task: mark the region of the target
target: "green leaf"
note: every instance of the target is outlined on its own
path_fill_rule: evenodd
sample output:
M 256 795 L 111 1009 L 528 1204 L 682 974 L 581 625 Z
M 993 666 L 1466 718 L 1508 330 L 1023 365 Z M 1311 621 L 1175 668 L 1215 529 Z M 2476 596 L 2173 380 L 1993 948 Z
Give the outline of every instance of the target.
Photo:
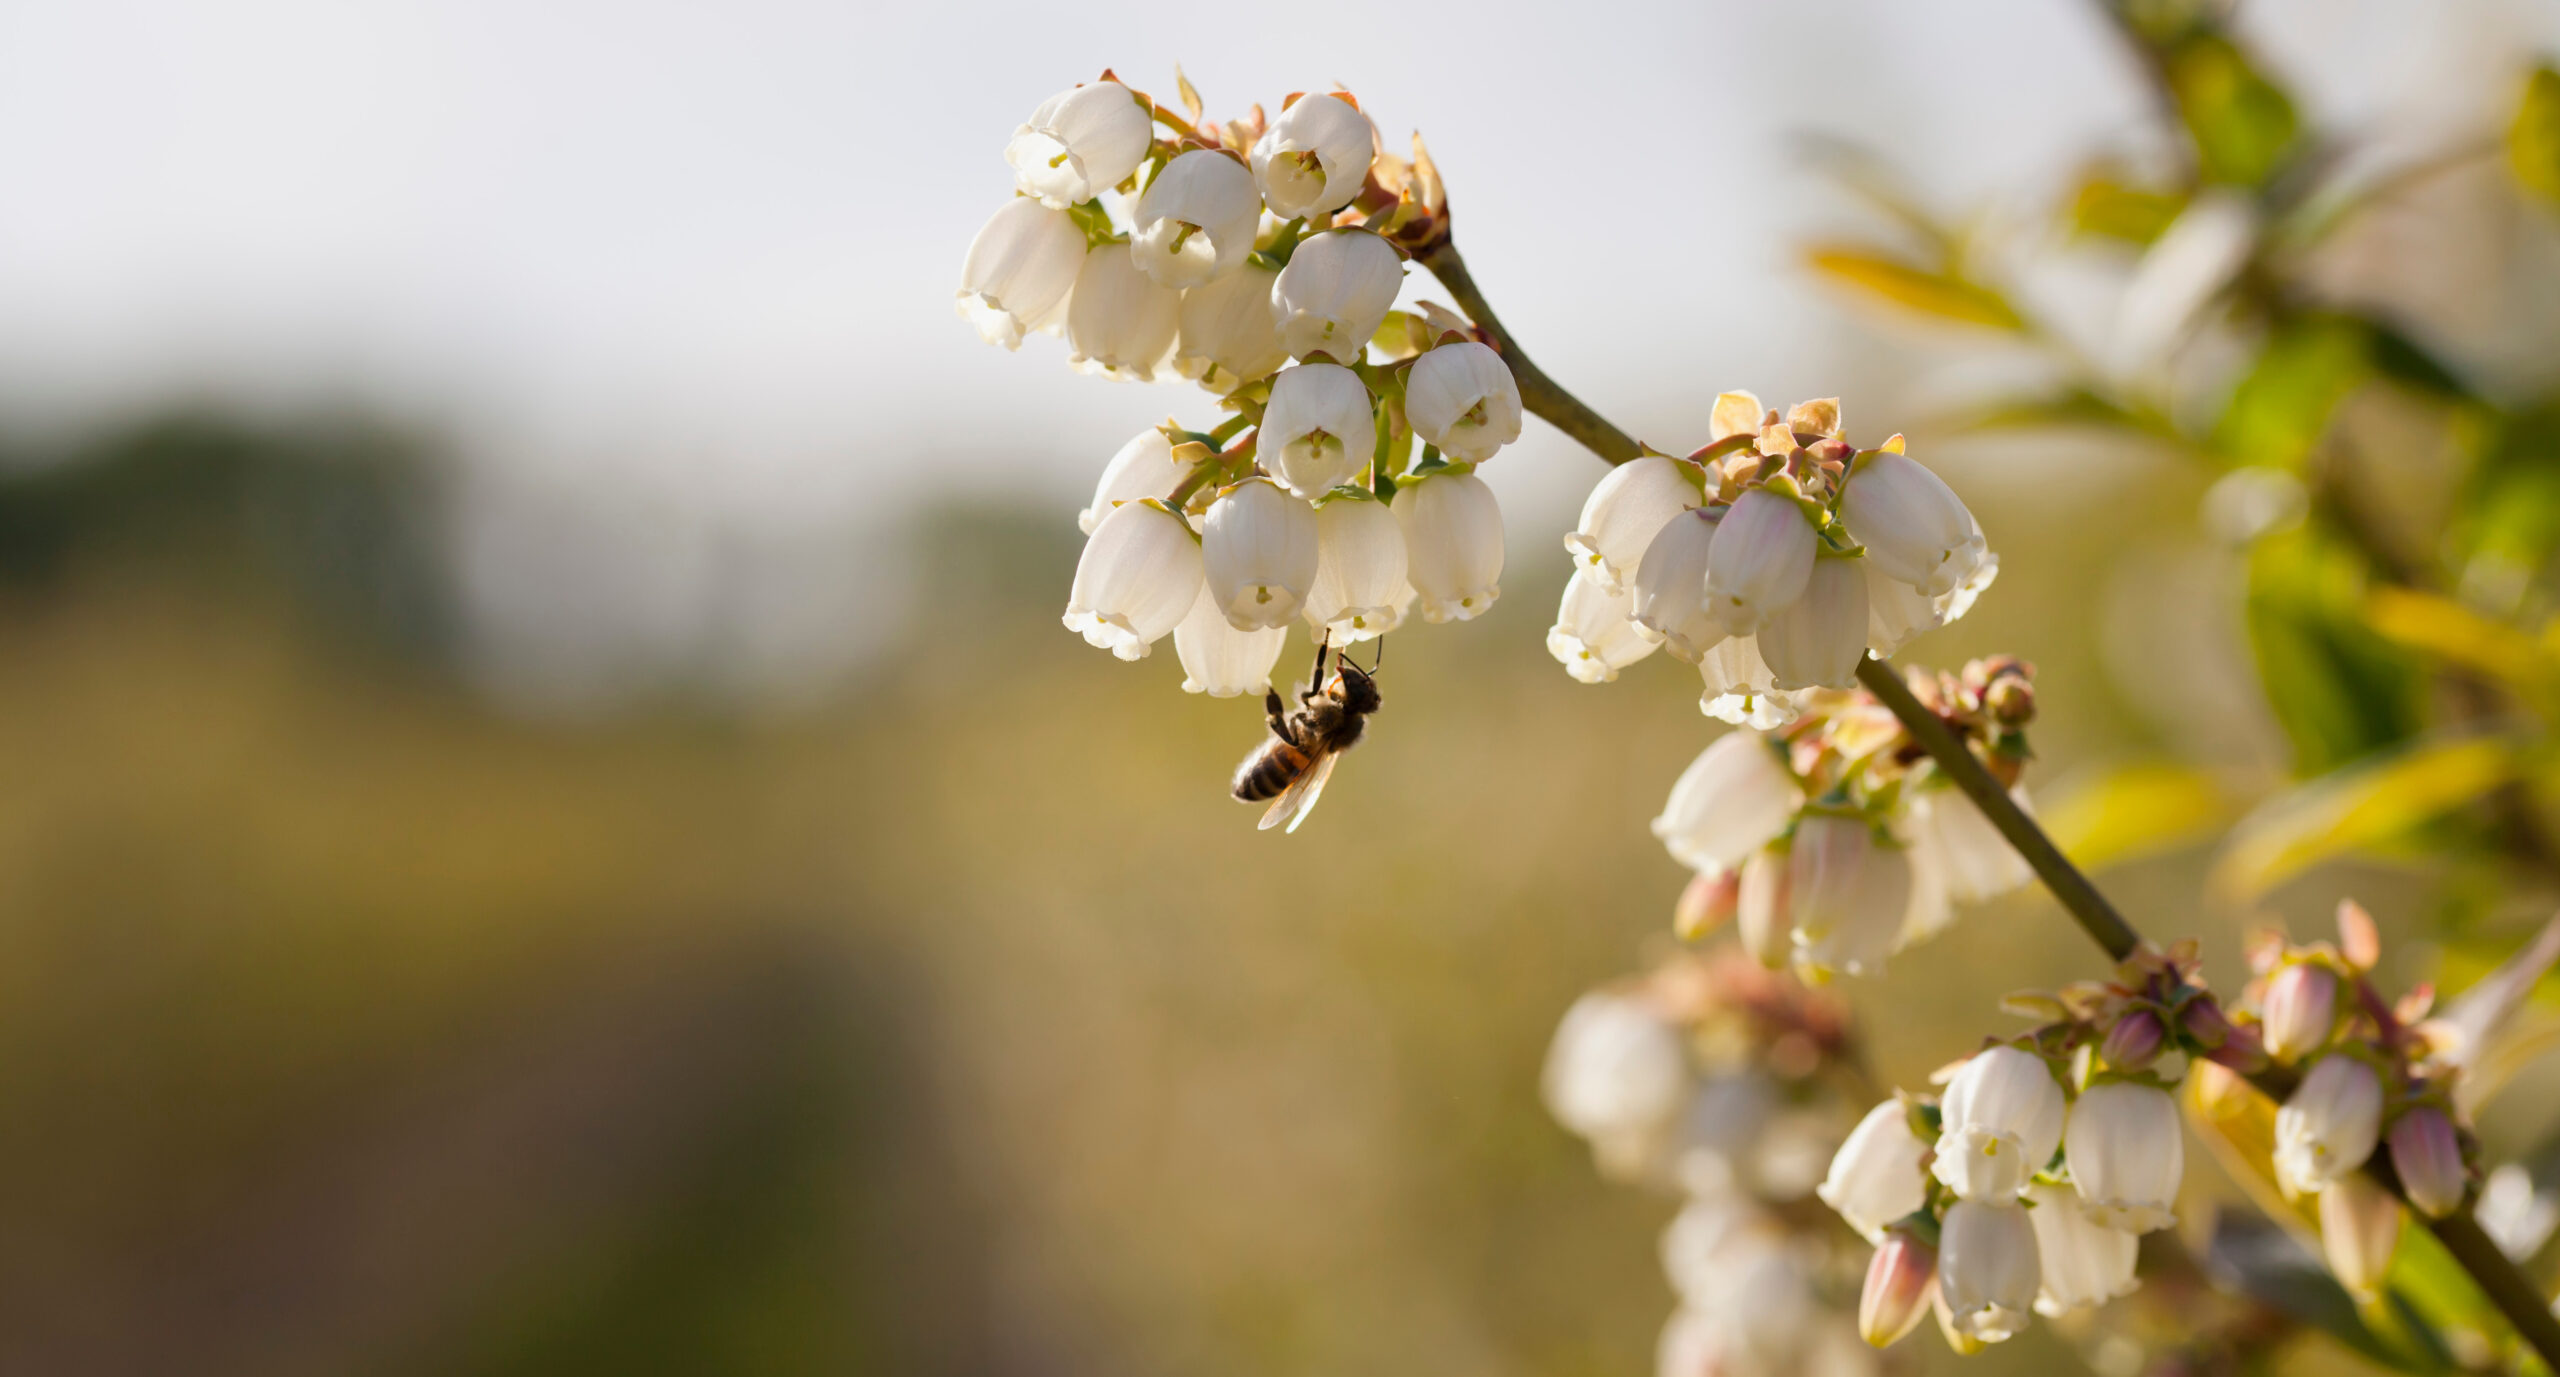
M 2367 620 L 2376 632 L 2395 643 L 2498 680 L 2533 702 L 2549 697 L 2550 671 L 2539 642 L 2524 631 L 2484 616 L 2459 601 L 2433 593 L 2391 586 L 2376 586 L 2368 595 Z
M 2338 316 L 2312 316 L 2286 323 L 2270 337 L 2240 383 L 2217 428 L 2216 445 L 2234 464 L 2260 464 L 2300 471 L 2324 432 L 2339 403 L 2372 372 L 2370 331 L 2359 321 Z
M 2060 848 L 2084 868 L 2093 869 L 2194 844 L 2216 832 L 2236 811 L 2232 801 L 2214 777 L 2190 767 L 2165 762 L 2123 766 L 2045 803 L 2038 811 L 2046 830 Z
M 2550 201 L 2560 202 L 2560 71 L 2546 65 L 2533 71 L 2508 136 L 2508 152 L 2516 177 L 2527 190 Z
M 2198 154 L 2200 174 L 2209 182 L 2254 187 L 2264 184 L 2284 162 L 2296 139 L 2299 121 L 2290 98 L 2255 68 L 2244 53 L 2225 36 L 2208 32 L 2191 35 L 2164 55 L 2165 78 Z
M 2184 209 L 2188 200 L 2184 193 L 2147 190 L 2124 185 L 2103 174 L 2092 174 L 2076 189 L 2068 215 L 2073 235 L 2114 240 L 2145 247 L 2158 238 Z
M 2235 828 L 2209 878 L 2209 888 L 2229 901 L 2256 900 L 2282 882 L 2323 861 L 2363 848 L 2391 842 L 2449 811 L 2473 801 L 2515 777 L 2519 767 L 2517 743 L 2506 737 L 2474 737 L 2428 740 L 2308 782 L 2271 799 L 2253 811 Z
M 2024 330 L 2024 319 L 1997 291 L 1954 275 L 1916 267 L 1880 252 L 1855 246 L 1817 246 L 1807 251 L 1808 264 L 1829 278 L 1902 307 L 1944 319 L 2009 331 Z
M 2263 537 L 2251 547 L 2246 622 L 2269 707 L 2294 745 L 2296 772 L 2308 777 L 2414 737 L 2421 721 L 2421 677 L 2409 656 L 2365 625 L 2366 579 L 2364 561 L 2313 525 Z
M 2245 1295 L 2307 1327 L 2317 1329 L 2371 1361 L 2398 1371 L 2428 1371 L 2368 1327 L 2353 1300 L 2302 1242 L 2268 1222 L 2235 1210 L 2217 1214 L 2213 1233 L 2202 1259 L 2207 1273 L 2219 1286 Z
M 2504 418 L 2490 432 L 2458 500 L 2451 542 L 2477 570 L 2510 569 L 2529 579 L 2541 573 L 2560 544 L 2560 403 Z

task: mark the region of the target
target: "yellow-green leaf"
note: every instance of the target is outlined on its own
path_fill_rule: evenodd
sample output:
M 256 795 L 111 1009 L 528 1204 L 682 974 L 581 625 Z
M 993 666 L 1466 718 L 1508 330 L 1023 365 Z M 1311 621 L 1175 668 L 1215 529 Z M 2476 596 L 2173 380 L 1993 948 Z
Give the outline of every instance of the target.
M 2386 639 L 2497 679 L 2530 696 L 2539 696 L 2548 686 L 2547 666 L 2536 639 L 2521 630 L 2485 617 L 2459 601 L 2432 593 L 2390 586 L 2377 586 L 2368 591 L 2367 623 Z
M 2508 137 L 2510 159 L 2519 182 L 2532 192 L 2552 201 L 2560 201 L 2560 71 L 2546 65 L 2533 72 Z
M 2024 329 L 2024 319 L 1997 291 L 1959 277 L 1917 267 L 1884 254 L 1857 247 L 1815 247 L 1807 252 L 1808 264 L 1829 278 L 1911 310 L 1949 320 L 2012 331 Z
M 2047 831 L 2065 853 L 2086 869 L 2097 868 L 2198 843 L 2226 824 L 2236 811 L 2233 801 L 2210 775 L 2189 767 L 2160 762 L 2121 767 L 2047 802 L 2038 811 Z
M 2074 195 L 2069 217 L 2075 235 L 2113 239 L 2137 245 L 2149 245 L 2173 222 L 2188 202 L 2183 194 L 2132 188 L 2100 174 L 2085 179 Z
M 2518 743 L 2503 737 L 2475 737 L 2424 740 L 2308 782 L 2267 801 L 2244 818 L 2225 845 L 2209 879 L 2209 887 L 2224 900 L 2246 903 L 2323 860 L 2397 839 L 2413 829 L 2514 779 L 2520 766 Z
M 2202 174 L 2211 182 L 2251 186 L 2262 184 L 2282 165 L 2295 140 L 2299 121 L 2289 96 L 2262 75 L 2236 45 L 2218 33 L 2198 33 L 2165 55 L 2166 78 L 2198 152 Z

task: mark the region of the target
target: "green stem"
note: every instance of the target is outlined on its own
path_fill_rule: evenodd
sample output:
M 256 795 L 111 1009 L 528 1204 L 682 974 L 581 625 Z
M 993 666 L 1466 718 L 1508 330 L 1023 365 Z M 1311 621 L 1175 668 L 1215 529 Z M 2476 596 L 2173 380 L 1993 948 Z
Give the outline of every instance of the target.
M 1473 280 L 1452 239 L 1444 238 L 1422 252 L 1419 260 L 1455 298 L 1459 307 L 1507 363 L 1519 388 L 1524 409 L 1544 419 L 1613 466 L 1640 456 L 1639 443 L 1548 377 L 1531 359 L 1499 321 Z

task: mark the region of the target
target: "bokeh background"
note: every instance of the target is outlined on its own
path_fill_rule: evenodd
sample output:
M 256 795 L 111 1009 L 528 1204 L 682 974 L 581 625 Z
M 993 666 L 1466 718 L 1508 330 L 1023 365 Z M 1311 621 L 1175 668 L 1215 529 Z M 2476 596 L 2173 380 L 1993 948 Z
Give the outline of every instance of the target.
M 1599 466 L 1540 424 L 1489 468 L 1513 534 L 1501 606 L 1481 621 L 1398 636 L 1377 731 L 1299 836 L 1256 834 L 1222 782 L 1262 730 L 1254 706 L 1182 696 L 1170 654 L 1123 666 L 1058 630 L 1082 495 L 1117 444 L 1163 416 L 1213 417 L 1202 393 L 1075 377 L 1052 340 L 989 351 L 948 306 L 967 237 L 1010 187 L 1001 142 L 1038 99 L 1107 66 L 1161 89 L 1179 60 L 1217 111 L 1341 81 L 1390 131 L 1429 134 L 1476 277 L 1552 373 L 1667 449 L 1699 443 L 1717 390 L 1844 398 L 1853 435 L 1906 429 L 1982 514 L 2005 573 L 1974 616 L 1916 649 L 1931 662 L 2014 649 L 2041 666 L 2038 790 L 2050 797 L 2164 753 L 2212 761 L 2243 795 L 2287 766 L 2198 510 L 2213 475 L 2126 445 L 1932 433 L 2003 365 L 1825 289 L 1797 246 L 1869 214 L 1817 170 L 1812 135 L 1861 143 L 1944 213 L 2032 220 L 2096 148 L 2143 151 L 2149 92 L 2096 7 L 2047 3 L 1125 7 L 99 1 L 0 7 L 0 1371 L 15 1373 L 1626 1373 L 1647 1371 L 1668 1298 L 1652 1241 L 1671 1204 L 1605 1186 L 1536 1103 L 1537 1060 L 1567 1002 L 1661 947 L 1683 875 L 1644 824 L 1710 731 L 1685 668 L 1651 661 L 1605 689 L 1574 685 L 1542 653 L 1568 526 Z M 2560 53 L 2560 9 L 2532 3 L 2252 0 L 2236 23 L 2313 121 L 2414 142 L 2496 136 L 2534 59 Z M 1993 1028 L 1998 993 L 2092 974 L 2081 940 L 2033 893 L 1982 910 L 1856 997 L 1882 1077 L 1910 1084 Z M 2508 379 L 2548 379 L 2559 239 L 2488 167 L 2429 188 L 2410 214 L 2480 226 L 2500 256 L 2426 259 L 2409 289 Z M 2212 906 L 2194 847 L 2127 860 L 2107 876 L 2136 920 L 2232 956 L 2243 916 Z M 2354 887 L 2398 935 L 2405 875 L 2345 869 L 2291 884 L 2260 908 L 2307 920 Z M 2095 252 L 2037 279 L 2055 309 L 2105 325 L 2127 258 Z M 1993 1361 L 2043 1372 L 2067 1350 L 2038 1336 Z M 2492 1133 L 2530 1145 L 2551 1127 L 2530 1104 Z M 2402 254 L 2340 269 L 2406 275 Z

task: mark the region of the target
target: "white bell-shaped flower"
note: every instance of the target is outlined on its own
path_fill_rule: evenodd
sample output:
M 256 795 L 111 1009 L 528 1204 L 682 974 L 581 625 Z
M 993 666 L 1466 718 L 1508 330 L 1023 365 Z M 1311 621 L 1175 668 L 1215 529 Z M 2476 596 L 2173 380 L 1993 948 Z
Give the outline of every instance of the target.
M 1549 653 L 1580 683 L 1614 682 L 1622 668 L 1652 653 L 1660 643 L 1647 635 L 1631 620 L 1631 596 L 1625 592 L 1611 593 L 1603 589 L 1592 572 L 1583 569 L 1570 577 L 1562 597 L 1557 621 L 1546 636 Z
M 1924 790 L 1911 799 L 1908 810 L 1914 847 L 1931 853 L 1952 900 L 1969 904 L 1985 902 L 2018 889 L 2033 879 L 2033 872 L 2011 844 L 1972 801 L 1951 786 Z M 2030 808 L 2024 785 L 2012 788 L 2011 797 L 2023 811 Z
M 1518 439 L 1522 429 L 1522 401 L 1510 369 L 1492 348 L 1476 341 L 1459 341 L 1437 346 L 1413 361 L 1406 377 L 1405 412 L 1417 435 L 1453 459 L 1479 463 L 1492 457 L 1501 447 Z
M 1895 945 L 1897 951 L 1929 938 L 1951 926 L 1956 915 L 1940 858 L 1931 850 L 1913 843 L 1912 808 L 1906 806 L 1902 817 L 1894 821 L 1895 838 L 1902 843 L 1911 865 L 1910 897 Z
M 1744 862 L 1739 872 L 1735 922 L 1737 936 L 1746 953 L 1766 968 L 1778 970 L 1787 964 L 1792 952 L 1787 908 L 1788 860 L 1785 853 L 1766 847 L 1752 853 Z
M 1315 510 L 1319 549 L 1317 575 L 1303 612 L 1308 623 L 1338 646 L 1373 639 L 1397 628 L 1411 599 L 1407 574 L 1408 563 L 1402 526 L 1385 503 L 1341 496 Z
M 1730 635 L 1755 634 L 1770 615 L 1801 597 L 1812 573 L 1817 542 L 1815 534 L 1795 500 L 1764 488 L 1742 492 L 1718 525 L 1717 538 L 1709 554 L 1705 593 L 1707 613 Z
M 1724 1320 L 1724 1372 L 1767 1374 L 1772 1377 L 1804 1371 L 1801 1355 L 1821 1318 L 1802 1259 L 1778 1237 L 1757 1232 L 1730 1250 L 1728 1259 L 1710 1281 L 1707 1310 Z
M 2369 1303 L 2379 1298 L 2402 1232 L 2403 1217 L 2400 1202 L 2377 1183 L 2359 1173 L 2347 1173 L 2333 1181 L 2320 1195 L 2319 1211 L 2324 1256 L 2337 1280 L 2360 1301 Z
M 1871 1242 L 1880 1242 L 1887 1227 L 1917 1211 L 1925 1204 L 1927 1174 L 1922 1162 L 1930 1146 L 1911 1131 L 1908 1110 L 1899 1099 L 1889 1099 L 1872 1108 L 1841 1145 L 1816 1196 Z
M 1613 467 L 1593 489 L 1584 506 L 1577 530 L 1564 537 L 1564 544 L 1575 559 L 1576 569 L 1591 571 L 1605 592 L 1626 590 L 1655 537 L 1678 515 L 1702 505 L 1702 492 L 1694 467 L 1659 455 L 1645 455 Z M 1698 577 L 1703 598 L 1703 570 Z
M 1731 636 L 1713 643 L 1697 661 L 1703 685 L 1699 708 L 1707 716 L 1755 730 L 1774 730 L 1794 721 L 1800 713 L 1793 694 L 1773 689 L 1771 672 L 1759 653 L 1756 636 Z
M 1069 362 L 1081 371 L 1124 381 L 1150 381 L 1169 359 L 1179 322 L 1181 293 L 1158 285 L 1136 266 L 1127 244 L 1106 244 L 1093 249 L 1085 256 L 1068 309 Z
M 1108 649 L 1124 661 L 1145 658 L 1154 642 L 1173 631 L 1189 611 L 1201 592 L 1203 572 L 1202 548 L 1185 522 L 1154 500 L 1130 501 L 1113 510 L 1097 525 L 1080 557 L 1063 623 L 1097 647 Z
M 1680 1032 L 1644 1001 L 1608 990 L 1584 994 L 1568 1009 L 1551 1042 L 1542 1075 L 1543 1098 L 1550 1113 L 1567 1129 L 1592 1140 L 1650 1131 L 1668 1124 L 1683 1108 L 1691 1087 L 1691 1073 Z
M 1998 557 L 1987 550 L 1977 523 L 1970 528 L 1967 544 L 1959 550 L 1957 565 L 1959 571 L 1954 587 L 1935 598 L 1934 605 L 1940 625 L 1947 625 L 1961 619 L 1996 579 L 1999 568 Z
M 1861 560 L 1827 557 L 1816 559 L 1802 595 L 1769 615 L 1757 634 L 1758 649 L 1771 670 L 1773 685 L 1788 690 L 1819 687 L 1846 688 L 1853 685 L 1858 664 L 1865 658 L 1870 623 L 1866 581 Z
M 1177 372 L 1222 392 L 1266 376 L 1288 361 L 1271 317 L 1270 297 L 1278 272 L 1247 262 L 1230 274 L 1183 293 L 1173 365 Z
M 1162 286 L 1178 289 L 1199 287 L 1236 270 L 1252 250 L 1259 225 L 1261 202 L 1251 174 L 1235 157 L 1220 151 L 1196 149 L 1177 156 L 1156 174 L 1141 196 L 1133 216 L 1132 249 L 1136 263 Z
M 1045 100 L 1015 134 L 1004 152 L 1022 192 L 1060 210 L 1090 200 L 1128 178 L 1144 159 L 1152 139 L 1152 115 L 1125 86 L 1106 81 L 1076 87 Z
M 1631 584 L 1631 618 L 1677 657 L 1694 665 L 1725 636 L 1721 624 L 1706 608 L 1706 571 L 1723 509 L 1701 507 L 1673 515 L 1657 530 L 1635 567 Z
M 2036 1232 L 2027 1209 L 2004 1197 L 2000 1202 L 1966 1199 L 1949 1206 L 1943 1221 L 1938 1258 L 1940 1295 L 1950 1327 L 1961 1337 L 1983 1343 L 2000 1342 L 2021 1331 L 2029 1321 L 2042 1282 L 2042 1268 Z
M 2064 1154 L 2083 1210 L 2093 1222 L 2133 1235 L 2174 1225 L 2175 1203 L 2183 1172 L 2183 1136 L 2179 1111 L 2171 1095 L 2156 1086 L 2111 1080 L 2090 1086 L 2074 1101 L 2068 1113 L 2064 1139 Z
M 1337 364 L 1317 362 L 1284 369 L 1272 380 L 1269 398 L 1258 433 L 1257 454 L 1296 498 L 1312 500 L 1351 480 L 1369 461 L 1375 449 L 1375 425 L 1371 394 L 1355 372 Z
M 1375 155 L 1376 135 L 1369 119 L 1347 101 L 1330 94 L 1303 96 L 1282 111 L 1252 150 L 1252 172 L 1274 214 L 1285 219 L 1327 214 L 1348 205 L 1361 191 Z
M 1378 235 L 1358 228 L 1317 233 L 1298 244 L 1275 284 L 1271 308 L 1285 348 L 1295 358 L 1321 352 L 1342 363 L 1357 362 L 1395 300 L 1402 283 L 1403 265 L 1394 248 Z
M 1910 585 L 1883 574 L 1874 559 L 1859 559 L 1867 586 L 1868 618 L 1867 648 L 1880 658 L 1889 658 L 1918 637 L 1944 624 L 1937 606 L 1943 599 L 1931 598 Z
M 1314 511 L 1267 479 L 1254 476 L 1225 489 L 1208 507 L 1201 529 L 1201 545 L 1208 590 L 1232 626 L 1242 631 L 1282 627 L 1297 617 L 1313 587 L 1319 562 L 1318 528 Z
M 1735 868 L 1782 832 L 1803 802 L 1800 787 L 1781 761 L 1781 746 L 1753 732 L 1737 731 L 1718 737 L 1683 770 L 1651 828 L 1675 860 L 1696 870 Z
M 1798 960 L 1812 972 L 1876 975 L 1896 947 L 1908 906 L 1913 872 L 1903 849 L 1876 841 L 1871 826 L 1863 819 L 1811 813 L 1800 820 L 1790 852 L 1789 905 Z
M 2005 1044 L 1976 1053 L 1956 1074 L 1941 1100 L 1941 1132 L 1932 1169 L 1938 1179 L 1965 1200 L 2012 1201 L 2052 1156 L 2061 1139 L 2066 1113 L 2065 1094 L 2043 1058 Z
M 1675 1293 L 1685 1302 L 1705 1306 L 1716 1293 L 1718 1276 L 1727 1271 L 1737 1256 L 1756 1245 L 1755 1233 L 1768 1227 L 1768 1217 L 1748 1197 L 1730 1190 L 1718 1190 L 1691 1198 L 1665 1228 L 1658 1249 L 1663 1270 Z
M 1175 650 L 1185 674 L 1182 690 L 1218 698 L 1262 694 L 1270 688 L 1271 673 L 1288 635 L 1284 628 L 1244 631 L 1233 628 L 1205 584 L 1192 609 L 1174 631 Z
M 2100 1225 L 2083 1215 L 2069 1187 L 2047 1182 L 2032 1183 L 2026 1197 L 2033 1207 L 2028 1211 L 2038 1249 L 2041 1279 L 2034 1309 L 2048 1316 L 2058 1316 L 2131 1293 L 2136 1287 L 2137 1235 Z
M 1146 498 L 1166 498 L 1177 487 L 1187 470 L 1173 458 L 1173 445 L 1160 429 L 1151 428 L 1135 436 L 1112 457 L 1097 484 L 1092 503 L 1078 514 L 1081 532 L 1091 535 L 1100 522 L 1119 504 Z
M 1086 255 L 1086 237 L 1067 214 L 1029 198 L 1017 197 L 998 210 L 974 237 L 964 261 L 962 286 L 956 292 L 958 312 L 990 343 L 1016 350 L 1027 333 L 1059 328 Z
M 2373 1067 L 2351 1056 L 2333 1053 L 2315 1063 L 2277 1114 L 2273 1162 L 2279 1183 L 2290 1194 L 2316 1192 L 2363 1166 L 2378 1144 L 2384 1094 L 2379 1078 Z
M 1433 624 L 1469 620 L 1489 609 L 1497 599 L 1505 548 L 1500 510 L 1490 487 L 1472 474 L 1438 472 L 1404 482 L 1395 495 L 1391 508 L 1405 529 L 1409 581 L 1419 595 L 1423 619 Z
M 1935 598 L 1954 589 L 1981 553 L 1977 526 L 1963 503 L 1937 475 L 1904 453 L 1876 452 L 1861 456 L 1843 484 L 1839 506 L 1840 519 L 1881 572 Z

